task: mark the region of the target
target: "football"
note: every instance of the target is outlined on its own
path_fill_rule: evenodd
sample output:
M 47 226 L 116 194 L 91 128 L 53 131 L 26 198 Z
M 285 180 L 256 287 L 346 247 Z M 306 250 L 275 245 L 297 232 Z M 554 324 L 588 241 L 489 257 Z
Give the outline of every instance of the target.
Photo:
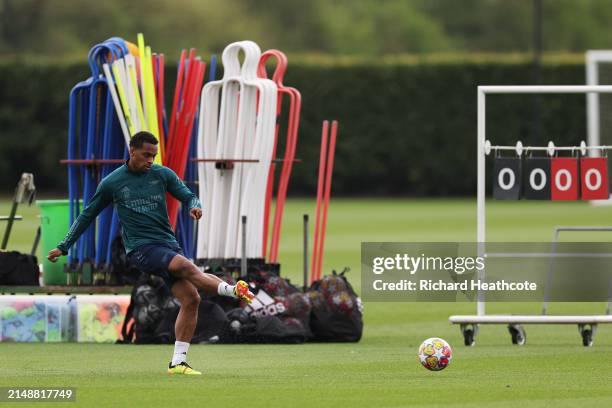
M 421 364 L 427 369 L 433 371 L 438 371 L 442 370 L 448 366 L 452 358 L 452 350 L 449 344 L 444 340 L 440 338 L 428 338 L 420 345 L 418 353 Z

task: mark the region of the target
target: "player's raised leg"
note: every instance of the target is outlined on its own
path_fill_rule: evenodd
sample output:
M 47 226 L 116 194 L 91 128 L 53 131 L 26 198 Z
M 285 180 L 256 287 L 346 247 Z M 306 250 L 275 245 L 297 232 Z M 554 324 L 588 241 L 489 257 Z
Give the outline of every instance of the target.
M 218 294 L 222 296 L 226 296 L 238 298 L 246 301 L 250 303 L 254 296 L 250 291 L 245 281 L 238 281 L 236 285 L 230 285 L 214 275 L 203 272 L 191 261 L 181 255 L 176 255 L 171 261 L 168 267 L 169 272 L 177 278 L 186 280 L 190 282 L 197 288 L 204 291 L 209 294 Z

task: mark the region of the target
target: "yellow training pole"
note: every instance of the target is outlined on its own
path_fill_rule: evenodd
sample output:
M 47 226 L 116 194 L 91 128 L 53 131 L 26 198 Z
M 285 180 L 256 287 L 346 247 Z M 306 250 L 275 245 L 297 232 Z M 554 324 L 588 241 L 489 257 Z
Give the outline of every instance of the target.
M 145 86 L 146 84 L 147 106 L 149 128 L 154 135 L 158 138 L 159 130 L 157 116 L 157 111 L 155 89 L 154 76 L 154 72 L 152 64 L 152 58 L 150 46 L 146 46 L 146 51 L 147 75 Z
M 159 142 L 159 131 L 157 121 L 157 114 L 155 93 L 154 86 L 154 76 L 152 64 L 151 48 L 145 45 L 143 33 L 139 33 L 137 37 L 140 58 L 141 76 L 141 83 L 143 98 L 143 110 L 145 113 L 145 120 L 147 121 L 148 129 Z M 162 154 L 160 150 L 158 154 L 155 158 L 154 162 L 158 164 L 162 164 Z
M 116 61 L 112 63 L 112 69 L 114 76 L 114 80 L 118 93 L 119 99 L 121 103 L 123 112 L 127 126 L 129 130 L 130 136 L 134 135 L 136 132 L 131 118 L 129 106 L 125 93 L 125 90 L 122 78 L 118 65 L 122 62 Z
M 140 71 L 140 87 L 142 95 L 142 106 L 145 117 L 148 124 L 147 104 L 148 102 L 146 92 L 146 85 L 145 87 L 147 71 L 146 73 L 147 64 L 145 63 L 146 59 L 144 37 L 142 33 L 137 34 L 137 40 L 139 53 Z
M 136 77 L 135 67 L 133 61 L 128 64 L 128 73 L 132 88 L 132 92 L 135 98 L 138 115 L 139 120 L 141 125 L 141 130 L 148 130 L 148 127 L 144 117 L 142 104 L 140 96 L 140 92 L 138 87 L 138 83 Z

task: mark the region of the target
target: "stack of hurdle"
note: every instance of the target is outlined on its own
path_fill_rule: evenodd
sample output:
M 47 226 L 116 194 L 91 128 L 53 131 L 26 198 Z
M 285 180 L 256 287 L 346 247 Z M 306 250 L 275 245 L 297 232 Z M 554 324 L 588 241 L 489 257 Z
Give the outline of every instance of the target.
M 508 150 L 516 152 L 518 158 L 514 158 L 510 161 L 499 161 L 495 167 L 494 196 L 503 199 L 517 199 L 522 198 L 535 199 L 570 200 L 584 199 L 589 200 L 593 197 L 608 198 L 608 191 L 606 158 L 585 157 L 587 152 L 607 152 L 612 146 L 587 146 L 584 142 L 576 146 L 568 146 L 556 147 L 552 142 L 547 146 L 529 146 L 525 148 L 520 142 L 515 146 L 495 146 L 486 140 L 486 94 L 569 94 L 612 93 L 612 86 L 479 86 L 477 105 L 478 109 L 477 126 L 477 229 L 478 257 L 487 258 L 486 225 L 486 183 L 485 164 L 486 156 L 492 152 Z M 605 315 L 546 315 L 546 299 L 544 300 L 543 315 L 486 315 L 486 300 L 484 292 L 479 291 L 477 298 L 477 315 L 457 315 L 448 317 L 451 323 L 460 325 L 465 345 L 472 346 L 481 324 L 507 324 L 514 344 L 523 345 L 526 340 L 523 324 L 577 324 L 584 346 L 593 345 L 593 337 L 598 324 L 612 323 L 609 304 Z M 528 158 L 521 160 L 522 153 L 532 151 L 543 151 L 548 153 L 549 158 L 540 159 L 525 166 L 527 170 L 523 175 L 522 166 Z M 554 243 L 557 239 L 560 231 L 603 231 L 612 230 L 612 227 L 570 227 L 556 227 Z M 578 153 L 584 157 L 553 157 L 559 152 L 569 152 L 572 156 Z M 486 282 L 486 264 L 484 269 L 478 272 L 478 280 Z M 514 254 L 489 254 L 504 257 Z M 577 170 L 581 164 L 582 171 Z
M 203 89 L 200 110 L 200 123 L 198 137 L 198 169 L 200 184 L 200 198 L 208 214 L 198 224 L 197 259 L 198 264 L 213 268 L 220 267 L 245 274 L 250 266 L 279 272 L 278 256 L 285 200 L 293 164 L 299 161 L 295 159 L 302 98 L 298 90 L 283 84 L 283 78 L 287 68 L 287 57 L 276 49 L 262 53 L 257 45 L 249 40 L 228 44 L 223 53 L 224 76 L 221 80 L 208 83 Z M 335 141 L 338 125 L 335 120 L 332 124 L 332 134 L 329 138 L 329 122 L 325 121 L 323 127 L 315 235 L 311 276 L 320 277 L 327 211 L 330 195 Z M 271 59 L 277 60 L 272 78 L 268 79 L 265 63 Z M 277 190 L 273 217 L 271 209 L 274 186 Z M 278 149 L 281 144 L 286 148 L 281 159 Z M 282 163 L 280 174 L 275 176 L 277 163 Z M 288 100 L 287 111 L 283 115 L 284 99 Z M 285 129 L 284 141 L 280 141 L 281 129 Z M 244 61 L 240 63 L 238 55 L 244 53 Z M 305 283 L 308 266 L 305 261 Z M 281 118 L 286 118 L 286 123 L 281 123 Z M 273 219 L 271 231 L 268 226 Z M 307 243 L 304 250 L 307 258 Z
M 152 53 L 151 48 L 145 44 L 143 34 L 138 34 L 138 46 L 115 36 L 93 47 L 89 52 L 90 78 L 77 84 L 70 93 L 69 108 L 69 126 L 67 159 L 60 161 L 68 166 L 70 224 L 74 222 L 82 210 L 90 201 L 100 180 L 127 160 L 127 149 L 131 135 L 144 130 L 151 132 L 159 141 L 159 152 L 155 162 L 170 167 L 181 177 L 187 178 L 187 185 L 195 191 L 196 184 L 194 168 L 187 165 L 189 156 L 195 155 L 195 145 L 192 141 L 198 121 L 198 103 L 206 66 L 194 49 L 190 50 L 188 59 L 184 50 L 179 64 L 177 83 L 169 124 L 167 118 L 164 99 L 164 55 Z M 67 263 L 67 283 L 71 285 L 110 284 L 111 250 L 113 241 L 119 232 L 118 217 L 113 207 L 109 205 L 69 251 Z M 194 253 L 194 226 L 186 210 L 181 212 L 176 202 L 169 200 L 168 211 L 179 242 L 189 256 Z M 215 61 L 213 56 L 210 72 L 214 79 Z
M 92 198 L 100 178 L 106 176 L 123 161 L 127 154 L 126 145 L 129 141 L 129 131 L 125 122 L 118 119 L 113 102 L 117 94 L 112 94 L 107 79 L 102 73 L 101 66 L 131 53 L 127 45 L 122 39 L 112 38 L 95 46 L 90 50 L 88 58 L 91 71 L 91 78 L 79 83 L 71 90 L 69 104 L 69 123 L 67 159 L 61 162 L 68 165 L 68 172 L 70 224 L 74 222 L 82 209 Z M 99 217 L 99 229 L 94 224 L 87 230 L 69 251 L 67 265 L 68 273 L 67 284 L 92 283 L 101 279 L 91 275 L 96 269 L 107 271 L 111 252 L 110 241 L 106 238 L 117 230 L 118 222 L 116 214 L 112 208 L 106 208 Z M 101 238 L 96 241 L 96 231 Z
M 130 137 L 141 130 L 150 131 L 159 141 L 159 154 L 155 162 L 172 168 L 200 198 L 204 209 L 204 217 L 196 224 L 174 198 L 168 196 L 168 215 L 180 245 L 188 256 L 202 266 L 220 266 L 228 270 L 246 271 L 249 264 L 279 272 L 278 257 L 285 201 L 296 152 L 302 98 L 298 90 L 283 84 L 288 58 L 278 50 L 261 51 L 255 42 L 243 41 L 230 44 L 223 52 L 224 73 L 222 80 L 215 80 L 216 58 L 212 56 L 209 66 L 209 82 L 203 86 L 207 66 L 194 50 L 183 50 L 179 62 L 171 112 L 166 114 L 164 91 L 165 73 L 163 54 L 154 54 L 139 33 L 137 45 L 115 37 L 93 47 L 89 56 L 91 77 L 75 86 L 70 95 L 68 158 L 61 162 L 68 165 L 71 224 L 91 199 L 100 180 L 126 161 Z M 120 231 L 116 212 L 110 205 L 70 250 L 67 268 L 69 285 L 110 284 L 111 244 Z M 327 121 L 323 123 L 322 158 L 318 193 L 312 277 L 321 275 L 326 220 L 330 196 L 335 141 L 338 125 L 336 121 L 330 127 Z M 276 59 L 276 66 L 270 80 L 265 65 L 272 59 Z M 279 150 L 281 144 L 285 148 L 281 158 Z

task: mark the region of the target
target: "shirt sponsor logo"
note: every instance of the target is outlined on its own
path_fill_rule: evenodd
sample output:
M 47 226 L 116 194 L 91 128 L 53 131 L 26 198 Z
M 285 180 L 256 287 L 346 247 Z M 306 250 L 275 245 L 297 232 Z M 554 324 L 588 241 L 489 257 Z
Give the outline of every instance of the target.
M 163 201 L 163 196 L 160 194 L 156 194 L 142 198 L 136 198 L 125 202 L 125 206 L 130 209 L 136 212 L 141 213 L 148 213 L 156 210 L 159 208 L 159 204 Z

